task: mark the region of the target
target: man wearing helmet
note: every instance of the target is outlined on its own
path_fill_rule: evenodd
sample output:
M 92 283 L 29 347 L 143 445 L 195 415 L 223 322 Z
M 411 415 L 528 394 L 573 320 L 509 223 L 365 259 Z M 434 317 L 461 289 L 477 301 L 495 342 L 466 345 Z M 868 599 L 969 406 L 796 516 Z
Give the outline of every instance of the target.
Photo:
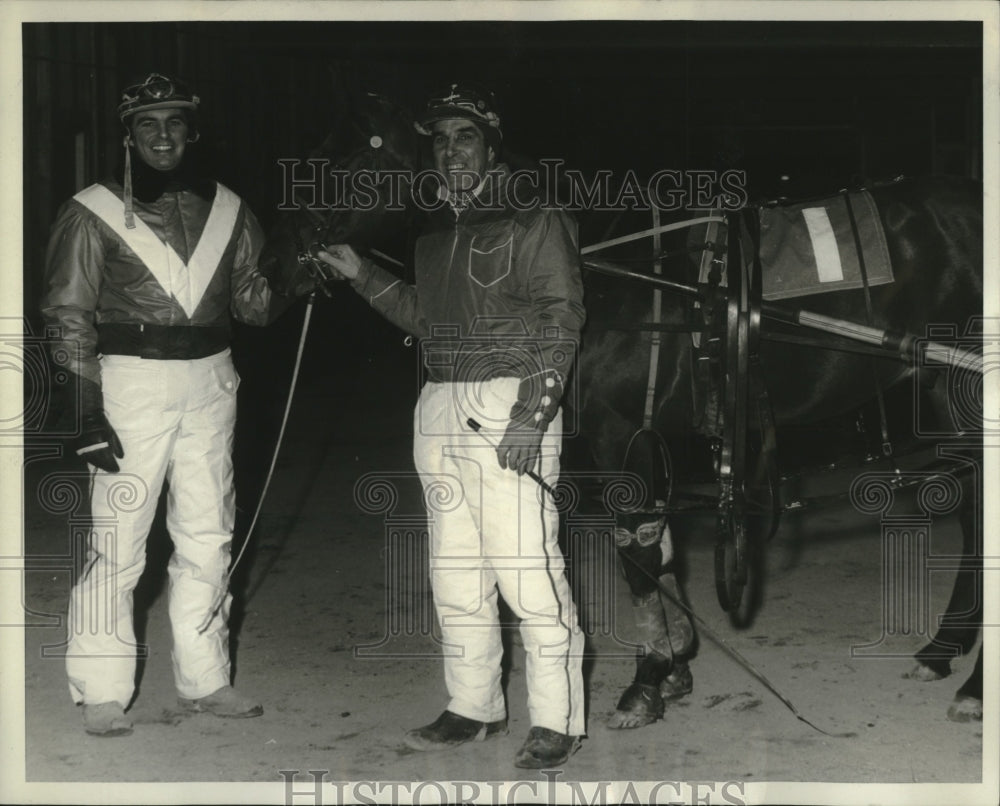
M 52 357 L 78 380 L 76 452 L 92 466 L 91 504 L 93 523 L 87 560 L 70 596 L 67 668 L 72 699 L 82 705 L 85 731 L 100 736 L 128 735 L 133 725 L 124 712 L 133 697 L 136 657 L 131 598 L 145 563 L 145 546 L 164 481 L 168 482 L 167 525 L 175 548 L 169 564 L 169 612 L 173 635 L 172 663 L 182 707 L 230 718 L 260 716 L 262 706 L 231 688 L 227 625 L 230 597 L 225 591 L 235 510 L 232 457 L 238 378 L 230 356 L 230 314 L 248 324 L 265 325 L 313 286 L 306 278 L 283 278 L 289 295 L 274 294 L 256 264 L 265 238 L 252 212 L 235 193 L 194 168 L 187 151 L 198 138 L 196 112 L 200 100 L 177 81 L 155 73 L 125 91 L 117 112 L 125 128 L 125 168 L 118 175 L 84 189 L 63 205 L 52 228 L 46 259 L 46 288 L 41 307 L 46 324 L 61 333 Z M 207 627 L 202 625 L 221 603 Z
M 434 750 L 507 732 L 506 708 L 500 682 L 502 653 L 497 602 L 498 591 L 517 616 L 527 659 L 526 671 L 531 729 L 514 762 L 519 767 L 544 768 L 566 761 L 585 732 L 581 664 L 583 641 L 557 541 L 558 514 L 553 503 L 527 473 L 531 470 L 554 486 L 558 476 L 562 426 L 560 402 L 584 318 L 576 225 L 564 211 L 539 205 L 516 205 L 508 184 L 510 170 L 497 160 L 503 138 L 492 94 L 454 85 L 430 102 L 416 129 L 430 138 L 440 200 L 416 245 L 415 286 L 407 286 L 345 245 L 331 246 L 318 254 L 379 312 L 408 332 L 421 337 L 426 375 L 415 415 L 414 458 L 426 495 L 431 531 L 431 581 L 441 633 L 449 704 L 437 721 L 407 733 L 405 742 L 416 750 Z M 469 417 L 482 424 L 487 440 L 470 429 Z

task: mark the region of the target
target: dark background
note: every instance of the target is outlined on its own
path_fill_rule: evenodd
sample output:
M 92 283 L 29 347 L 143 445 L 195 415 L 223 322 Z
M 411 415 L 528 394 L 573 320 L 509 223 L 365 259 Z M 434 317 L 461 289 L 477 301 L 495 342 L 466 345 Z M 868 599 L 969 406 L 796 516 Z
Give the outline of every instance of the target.
M 905 174 L 943 173 L 982 178 L 982 25 L 977 22 L 715 22 L 646 20 L 579 22 L 316 22 L 40 23 L 23 25 L 24 65 L 25 315 L 35 317 L 47 231 L 61 202 L 108 172 L 121 160 L 121 127 L 114 112 L 123 86 L 154 70 L 186 80 L 202 99 L 203 140 L 198 146 L 223 181 L 246 198 L 266 227 L 281 196 L 279 157 L 303 157 L 337 126 L 337 99 L 346 87 L 388 94 L 416 112 L 427 94 L 455 80 L 474 80 L 496 89 L 507 143 L 532 158 L 557 157 L 586 174 L 601 169 L 647 175 L 658 169 L 744 169 L 752 198 L 821 194 L 853 182 Z
M 246 199 L 266 229 L 274 223 L 283 193 L 279 158 L 305 158 L 329 134 L 351 124 L 339 114 L 349 91 L 387 94 L 416 114 L 428 95 L 456 81 L 475 81 L 493 88 L 499 100 L 506 145 L 527 158 L 560 158 L 582 173 L 634 171 L 639 180 L 660 169 L 745 170 L 751 199 L 827 194 L 850 184 L 898 176 L 939 173 L 982 178 L 982 25 L 978 22 L 718 22 L 645 20 L 558 22 L 310 22 L 24 23 L 24 306 L 27 325 L 37 334 L 45 245 L 58 207 L 72 194 L 109 173 L 122 159 L 122 128 L 115 112 L 122 88 L 155 70 L 183 80 L 201 97 L 201 141 L 191 150 L 211 165 L 220 179 Z M 346 290 L 316 304 L 297 395 L 335 383 L 336 394 L 350 394 L 354 380 L 375 364 L 398 385 L 401 405 L 417 395 L 416 350 L 404 346 L 401 333 L 371 311 L 358 296 Z M 283 411 L 304 312 L 302 302 L 268 328 L 236 327 L 233 355 L 243 380 L 237 468 L 266 468 Z M 243 481 L 248 491 L 257 489 L 264 469 Z M 582 245 L 600 240 L 599 234 L 581 233 Z

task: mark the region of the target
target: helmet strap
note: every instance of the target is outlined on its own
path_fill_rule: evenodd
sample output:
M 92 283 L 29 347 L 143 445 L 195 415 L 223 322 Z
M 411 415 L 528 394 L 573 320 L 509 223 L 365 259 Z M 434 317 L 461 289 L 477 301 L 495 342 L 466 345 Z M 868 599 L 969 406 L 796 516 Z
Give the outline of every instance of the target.
M 127 133 L 124 138 L 123 143 L 125 150 L 125 162 L 123 182 L 124 186 L 124 196 L 125 224 L 127 229 L 134 229 L 136 225 L 134 220 L 133 203 L 132 175 L 131 166 L 131 151 L 129 147 L 130 136 Z

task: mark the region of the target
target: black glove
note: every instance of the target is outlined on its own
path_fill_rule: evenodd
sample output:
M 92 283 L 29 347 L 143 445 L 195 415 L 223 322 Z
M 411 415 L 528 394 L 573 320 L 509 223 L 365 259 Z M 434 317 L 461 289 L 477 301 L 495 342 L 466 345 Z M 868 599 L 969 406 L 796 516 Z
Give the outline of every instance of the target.
M 119 466 L 115 458 L 123 458 L 124 454 L 121 442 L 103 412 L 87 412 L 81 416 L 81 434 L 75 441 L 74 446 L 77 454 L 96 467 L 110 473 L 118 473 Z
M 259 262 L 259 269 L 268 282 L 269 287 L 277 294 L 287 297 L 301 297 L 320 289 L 326 282 L 337 279 L 332 271 L 315 256 L 322 245 L 318 243 L 309 248 L 312 259 L 302 262 L 292 259 L 286 255 L 284 261 L 272 251 L 265 249 Z
M 497 456 L 500 467 L 516 471 L 518 475 L 523 475 L 525 472 L 535 470 L 541 453 L 541 444 L 545 432 L 523 422 L 511 421 L 508 426 L 502 439 L 497 447 Z
M 81 378 L 79 391 L 78 410 L 80 434 L 73 442 L 73 447 L 77 455 L 85 459 L 88 463 L 109 473 L 117 473 L 120 468 L 114 457 L 121 458 L 125 455 L 120 440 L 103 412 L 103 396 L 100 386 L 91 381 Z

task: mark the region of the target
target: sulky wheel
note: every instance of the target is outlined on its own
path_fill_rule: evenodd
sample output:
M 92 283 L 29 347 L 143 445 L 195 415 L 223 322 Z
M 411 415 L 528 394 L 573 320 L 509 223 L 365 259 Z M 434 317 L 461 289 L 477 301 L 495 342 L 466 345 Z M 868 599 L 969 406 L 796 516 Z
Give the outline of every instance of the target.
M 774 435 L 772 418 L 759 364 L 760 320 L 762 281 L 757 246 L 757 220 L 755 210 L 744 210 L 730 215 L 727 263 L 727 296 L 724 356 L 723 422 L 719 466 L 720 491 L 716 525 L 715 573 L 717 594 L 721 607 L 737 619 L 748 586 L 753 590 L 752 601 L 758 597 L 762 535 L 776 528 L 778 506 L 777 475 L 774 459 Z M 746 235 L 750 241 L 748 260 L 744 258 L 742 238 Z M 750 429 L 751 412 L 755 417 L 755 430 Z M 753 468 L 748 472 L 749 456 L 754 456 Z
M 725 515 L 720 512 L 718 526 L 719 532 L 715 550 L 715 574 L 717 597 L 724 610 L 731 613 L 737 612 L 742 601 L 748 578 L 748 569 L 746 553 L 748 547 L 746 538 L 745 513 L 739 511 L 737 506 L 726 507 Z
M 747 441 L 747 404 L 749 396 L 749 289 L 742 257 L 740 213 L 731 213 L 728 227 L 729 241 L 726 268 L 727 292 L 723 371 L 723 422 L 719 468 L 720 491 L 716 527 L 716 589 L 721 607 L 728 613 L 738 608 L 743 594 L 743 584 L 746 578 L 746 534 L 743 523 L 745 513 L 744 482 Z

